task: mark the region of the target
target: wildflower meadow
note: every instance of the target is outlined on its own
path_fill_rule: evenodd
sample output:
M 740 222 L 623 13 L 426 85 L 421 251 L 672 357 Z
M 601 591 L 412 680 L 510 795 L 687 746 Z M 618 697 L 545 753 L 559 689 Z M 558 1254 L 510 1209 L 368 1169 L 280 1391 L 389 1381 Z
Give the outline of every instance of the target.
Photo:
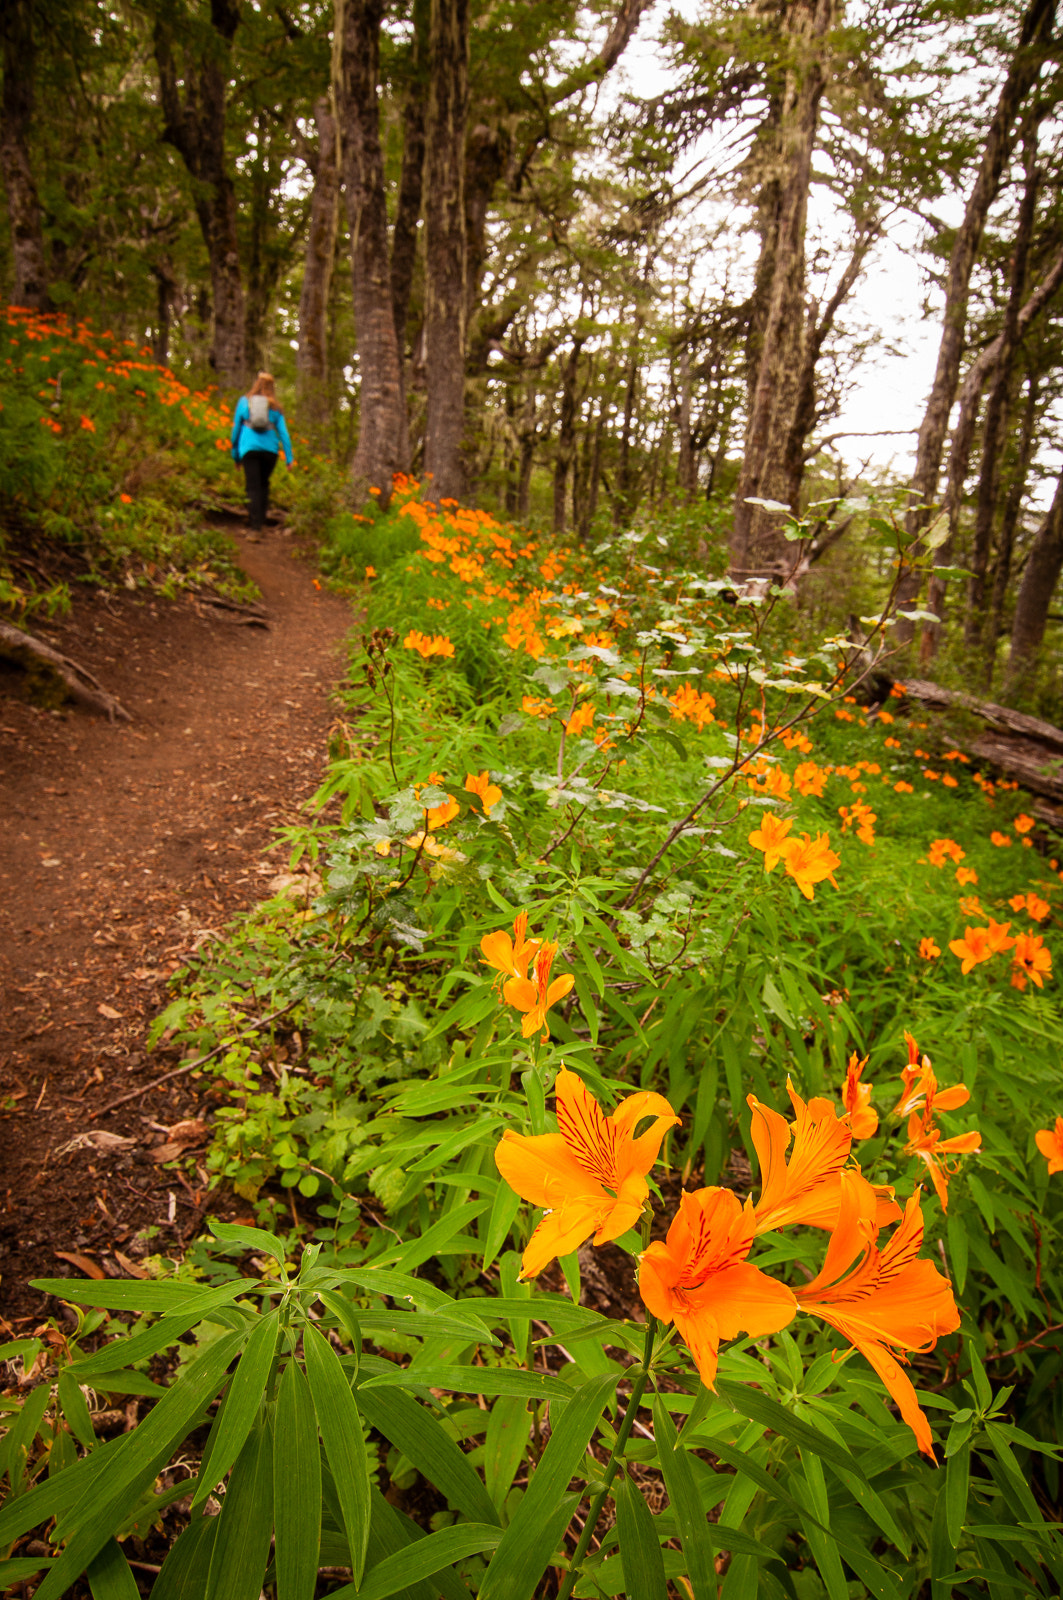
M 784 589 L 750 597 L 690 559 L 689 541 L 662 516 L 596 547 L 562 545 L 402 477 L 352 515 L 310 457 L 292 512 L 323 527 L 322 565 L 359 608 L 325 776 L 305 820 L 284 841 L 310 892 L 264 899 L 176 978 L 153 1035 L 178 1047 L 213 1110 L 209 1167 L 244 1210 L 141 1279 L 38 1279 L 36 1286 L 77 1308 L 56 1375 L 7 1405 L 0 1578 L 50 1600 L 87 1585 L 98 1600 L 135 1594 L 125 1541 L 168 1516 L 176 1537 L 150 1593 L 170 1597 L 569 1599 L 906 1600 L 1058 1594 L 1063 1074 L 1056 970 L 1063 850 L 1027 795 L 979 767 L 909 697 L 895 661 L 897 583 L 916 558 L 886 513 L 875 531 L 893 552 L 862 639 L 814 637 Z M 8 318 L 8 362 L 34 373 L 1 416 L 47 481 L 59 433 L 68 487 L 83 437 L 108 438 L 107 452 L 84 459 L 97 516 L 143 531 L 145 512 L 107 487 L 134 428 L 164 460 L 198 438 L 202 493 L 221 482 L 203 439 L 225 436 L 213 402 L 78 326 Z M 92 1420 L 98 1396 L 154 1401 L 135 1429 L 99 1443 Z M 43 1346 L 30 1335 L 0 1349 L 28 1370 Z M 162 491 L 156 519 L 189 517 Z

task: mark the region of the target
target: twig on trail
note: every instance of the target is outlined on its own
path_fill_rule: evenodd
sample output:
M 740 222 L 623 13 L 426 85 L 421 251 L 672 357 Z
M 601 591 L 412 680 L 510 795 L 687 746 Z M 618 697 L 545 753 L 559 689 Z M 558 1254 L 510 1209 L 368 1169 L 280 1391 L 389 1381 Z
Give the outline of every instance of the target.
M 250 1034 L 265 1028 L 296 1008 L 303 997 L 298 996 L 268 1016 L 256 1020 L 238 1032 L 234 1038 L 228 1038 L 212 1050 L 202 1056 L 186 1062 L 137 1089 L 120 1096 L 98 1111 L 95 1115 L 100 1116 L 108 1114 L 118 1107 L 137 1099 L 176 1077 L 192 1072 L 230 1048 L 238 1040 Z M 324 970 L 329 971 L 337 964 L 344 952 L 340 948 Z

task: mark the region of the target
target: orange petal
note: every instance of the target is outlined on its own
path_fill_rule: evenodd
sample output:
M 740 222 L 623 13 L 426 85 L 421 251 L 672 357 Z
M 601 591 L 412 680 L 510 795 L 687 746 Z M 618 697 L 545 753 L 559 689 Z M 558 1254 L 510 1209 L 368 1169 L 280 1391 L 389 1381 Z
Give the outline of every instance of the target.
M 609 1198 L 604 1196 L 595 1200 L 578 1198 L 567 1201 L 560 1209 L 549 1212 L 536 1227 L 522 1258 L 521 1278 L 537 1277 L 555 1257 L 569 1254 L 587 1240 L 600 1224 L 602 1211 L 610 1206 Z
M 970 1090 L 961 1084 L 936 1092 L 934 1099 L 934 1111 L 944 1111 L 958 1108 L 970 1100 Z
M 561 1134 L 525 1136 L 506 1129 L 495 1151 L 495 1163 L 502 1177 L 521 1197 L 535 1205 L 553 1209 L 574 1197 L 608 1200 L 600 1183 L 590 1176 L 576 1159 Z
M 686 1292 L 692 1315 L 700 1315 L 711 1307 L 711 1314 L 719 1335 L 727 1339 L 737 1337 L 741 1331 L 755 1338 L 776 1332 L 787 1325 L 796 1315 L 798 1304 L 792 1290 L 747 1262 L 741 1262 L 714 1273 L 701 1288 Z
M 718 1365 L 719 1329 L 711 1313 L 707 1309 L 697 1313 L 677 1311 L 675 1315 L 676 1327 L 691 1353 L 703 1382 L 710 1388 L 714 1387 Z

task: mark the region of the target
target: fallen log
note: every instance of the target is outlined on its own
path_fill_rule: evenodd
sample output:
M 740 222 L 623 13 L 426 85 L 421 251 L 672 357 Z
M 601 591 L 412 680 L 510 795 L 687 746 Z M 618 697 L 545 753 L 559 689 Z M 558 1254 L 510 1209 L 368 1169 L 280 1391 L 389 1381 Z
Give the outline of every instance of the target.
M 1034 809 L 1040 820 L 1057 829 L 1063 829 L 1063 730 L 1041 719 L 962 692 L 951 690 L 926 680 L 903 679 L 906 696 L 935 712 L 962 712 L 988 725 L 987 731 L 969 737 L 951 730 L 950 737 L 958 748 L 975 761 L 994 768 L 1042 800 Z
M 20 665 L 29 675 L 44 672 L 59 682 L 67 695 L 114 721 L 132 721 L 131 715 L 114 696 L 109 693 L 92 673 L 42 640 L 0 619 L 0 654 Z

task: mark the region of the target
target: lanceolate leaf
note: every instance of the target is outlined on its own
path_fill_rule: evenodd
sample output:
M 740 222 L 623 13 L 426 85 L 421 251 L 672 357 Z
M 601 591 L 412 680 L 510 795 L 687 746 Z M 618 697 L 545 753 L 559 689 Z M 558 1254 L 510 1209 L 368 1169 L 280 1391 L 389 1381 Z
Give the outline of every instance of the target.
M 539 1464 L 491 1562 L 479 1593 L 481 1600 L 530 1600 L 552 1555 L 563 1536 L 572 1512 L 566 1491 L 609 1401 L 615 1396 L 615 1378 L 610 1375 L 593 1379 L 575 1392 L 555 1426 Z
M 385 1600 L 389 1596 L 401 1593 L 414 1584 L 438 1573 L 469 1556 L 493 1550 L 503 1536 L 496 1526 L 473 1523 L 461 1523 L 440 1530 L 388 1557 L 367 1572 L 361 1586 L 347 1585 L 334 1592 L 329 1600 Z
M 112 1310 L 151 1311 L 176 1316 L 195 1310 L 197 1319 L 206 1315 L 209 1310 L 233 1301 L 250 1286 L 242 1278 L 213 1290 L 187 1281 L 109 1280 L 60 1279 L 32 1280 L 32 1287 L 63 1300 Z
M 548 1374 L 530 1373 L 513 1369 L 502 1368 L 428 1364 L 406 1368 L 394 1367 L 392 1372 L 375 1374 L 360 1385 L 359 1393 L 382 1388 L 419 1386 L 444 1389 L 463 1394 L 481 1394 L 487 1396 L 513 1396 L 525 1399 L 570 1399 L 572 1392 L 570 1385 Z
M 259 1319 L 253 1328 L 235 1372 L 230 1381 L 223 1404 L 207 1443 L 192 1504 L 193 1511 L 226 1476 L 242 1450 L 260 1406 L 275 1354 L 279 1324 L 279 1311 L 274 1311 Z
M 717 1581 L 711 1524 L 707 1518 L 687 1452 L 680 1446 L 676 1428 L 663 1401 L 658 1396 L 653 1405 L 654 1430 L 662 1473 L 682 1546 L 693 1600 L 717 1600 Z
M 321 1518 L 321 1463 L 316 1416 L 309 1386 L 298 1361 L 290 1360 L 279 1385 L 274 1435 L 274 1502 L 277 1600 L 313 1600 L 317 1574 Z
M 412 1397 L 398 1389 L 368 1390 L 363 1387 L 358 1390 L 358 1403 L 368 1421 L 403 1452 L 425 1477 L 459 1510 L 472 1521 L 498 1523 L 498 1515 L 479 1477 L 457 1444 L 432 1415 Z
M 854 1475 L 863 1480 L 865 1475 L 858 1461 L 846 1449 L 794 1415 L 764 1392 L 751 1387 L 718 1380 L 717 1391 L 741 1415 L 770 1428 L 791 1443 L 812 1451 L 845 1475 Z
M 205 1600 L 259 1600 L 269 1555 L 273 1516 L 273 1448 L 270 1430 L 263 1410 L 260 1414 L 233 1469 L 218 1520 L 219 1524 L 211 1559 Z
M 57 1600 L 100 1550 L 187 1435 L 208 1403 L 218 1394 L 227 1367 L 236 1354 L 243 1336 L 233 1332 L 210 1346 L 195 1360 L 140 1425 L 121 1440 L 119 1448 L 102 1458 L 106 1466 L 84 1490 L 57 1530 L 57 1536 L 69 1541 L 37 1592 L 36 1600 Z M 89 1459 L 99 1461 L 103 1452 L 97 1449 Z
M 368 1459 L 357 1404 L 338 1358 L 322 1334 L 309 1324 L 303 1330 L 306 1370 L 318 1423 L 340 1502 L 351 1555 L 351 1564 L 355 1585 L 360 1584 L 365 1564 L 370 1522 L 370 1481 Z
M 617 1532 L 625 1579 L 626 1600 L 666 1600 L 667 1592 L 664 1565 L 653 1517 L 641 1493 L 622 1470 L 616 1495 Z
M 127 1560 L 116 1540 L 110 1539 L 89 1566 L 86 1573 L 94 1600 L 140 1600 L 140 1592 Z
M 218 1530 L 219 1518 L 203 1516 L 192 1522 L 179 1537 L 167 1556 L 151 1590 L 151 1600 L 189 1600 L 189 1597 L 205 1595 L 214 1543 Z

